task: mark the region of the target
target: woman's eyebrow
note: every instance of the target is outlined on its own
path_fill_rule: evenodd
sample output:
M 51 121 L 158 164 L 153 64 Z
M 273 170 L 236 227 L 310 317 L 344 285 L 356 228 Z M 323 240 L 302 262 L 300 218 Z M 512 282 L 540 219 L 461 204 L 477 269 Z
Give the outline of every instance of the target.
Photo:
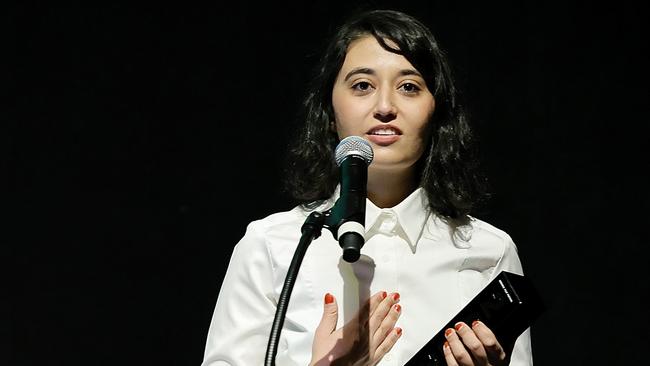
M 400 76 L 404 76 L 413 75 L 423 78 L 422 76 L 417 70 L 413 69 L 402 69 L 404 70 L 400 70 Z
M 351 77 L 354 75 L 359 74 L 363 74 L 374 75 L 376 74 L 375 70 L 370 68 L 364 67 L 359 67 L 353 69 L 345 75 L 344 81 L 346 81 Z M 399 75 L 402 76 L 414 75 L 419 77 L 423 77 L 422 76 L 417 70 L 413 69 L 404 69 L 399 71 Z
M 344 81 L 346 81 L 351 77 L 354 75 L 359 74 L 367 74 L 374 75 L 376 74 L 374 70 L 370 68 L 360 67 L 352 69 L 346 76 L 345 75 Z

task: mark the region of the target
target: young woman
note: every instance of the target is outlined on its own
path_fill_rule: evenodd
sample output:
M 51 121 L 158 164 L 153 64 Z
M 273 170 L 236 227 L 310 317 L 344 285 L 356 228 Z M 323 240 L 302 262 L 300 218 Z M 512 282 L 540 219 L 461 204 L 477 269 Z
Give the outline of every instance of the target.
M 356 15 L 338 29 L 322 58 L 304 104 L 305 125 L 291 152 L 287 181 L 291 192 L 302 204 L 290 211 L 274 214 L 250 224 L 234 251 L 220 292 L 208 336 L 203 365 L 262 365 L 278 298 L 299 238 L 300 228 L 310 212 L 330 209 L 338 197 L 339 172 L 334 162 L 334 149 L 342 138 L 359 135 L 371 144 L 375 156 L 368 169 L 366 216 L 366 242 L 356 263 L 343 262 L 339 245 L 327 230 L 308 247 L 290 300 L 276 360 L 278 365 L 332 365 L 403 365 L 501 270 L 523 274 L 515 245 L 506 233 L 468 214 L 483 194 L 471 150 L 471 131 L 456 98 L 456 90 L 444 55 L 430 31 L 417 19 L 396 11 L 377 10 Z M 443 348 L 448 365 L 532 365 L 529 332 L 525 332 L 514 345 L 503 345 L 479 319 L 471 324 L 460 323 L 446 331 L 447 341 Z

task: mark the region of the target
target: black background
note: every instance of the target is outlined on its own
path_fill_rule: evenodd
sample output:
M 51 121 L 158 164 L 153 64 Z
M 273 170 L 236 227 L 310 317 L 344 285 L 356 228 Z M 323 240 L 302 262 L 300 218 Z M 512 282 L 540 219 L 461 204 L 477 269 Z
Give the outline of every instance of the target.
M 272 4 L 140 6 L 116 3 L 102 6 L 5 5 L 1 16 L 5 43 L 3 85 L 3 174 L 7 189 L 5 232 L 12 234 L 1 247 L 11 263 L 3 298 L 2 365 L 198 365 L 201 361 L 207 329 L 230 252 L 250 221 L 292 206 L 280 190 L 282 156 L 310 70 L 327 35 L 346 12 L 359 7 L 339 1 L 294 4 Z M 647 13 L 642 5 L 620 1 L 597 6 L 589 2 L 428 2 L 420 4 L 368 3 L 407 11 L 428 23 L 448 54 L 479 140 L 484 168 L 489 177 L 493 199 L 475 215 L 510 233 L 518 245 L 525 271 L 539 287 L 549 309 L 532 329 L 536 365 L 626 365 L 641 362 L 648 340 L 646 261 L 648 138 Z

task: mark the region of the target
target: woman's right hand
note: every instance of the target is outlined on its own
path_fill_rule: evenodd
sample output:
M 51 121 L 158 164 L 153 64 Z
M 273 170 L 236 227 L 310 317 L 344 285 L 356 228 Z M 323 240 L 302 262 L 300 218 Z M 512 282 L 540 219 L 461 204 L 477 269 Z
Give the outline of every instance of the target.
M 316 366 L 343 365 L 376 365 L 381 359 L 393 346 L 400 337 L 402 332 L 401 328 L 394 326 L 402 311 L 399 303 L 399 294 L 395 293 L 388 295 L 384 290 L 372 296 L 360 310 L 352 320 L 339 329 L 335 330 L 338 318 L 338 305 L 334 296 L 330 294 L 325 294 L 323 316 L 319 325 L 316 330 L 312 347 L 312 359 L 309 365 Z

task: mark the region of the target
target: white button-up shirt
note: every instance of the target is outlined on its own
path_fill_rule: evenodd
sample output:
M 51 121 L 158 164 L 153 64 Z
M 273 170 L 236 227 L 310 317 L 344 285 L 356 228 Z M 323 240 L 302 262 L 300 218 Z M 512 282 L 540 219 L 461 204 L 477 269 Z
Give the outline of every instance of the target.
M 313 337 L 322 315 L 324 294 L 329 292 L 336 296 L 339 307 L 338 328 L 349 321 L 368 298 L 377 291 L 399 292 L 402 312 L 396 324 L 404 330 L 401 337 L 379 365 L 403 365 L 502 270 L 523 274 L 514 243 L 506 233 L 478 219 L 472 219 L 471 226 L 462 227 L 455 232 L 436 215 L 430 213 L 424 191 L 420 188 L 395 207 L 381 210 L 368 199 L 366 207 L 366 242 L 361 251 L 361 258 L 353 264 L 343 261 L 341 247 L 326 228 L 309 247 L 304 258 L 289 302 L 276 360 L 277 365 L 306 365 L 310 362 Z M 290 211 L 277 213 L 249 224 L 244 236 L 235 247 L 220 291 L 207 339 L 203 366 L 230 365 L 252 366 L 262 365 L 279 295 L 301 234 L 300 229 L 309 213 L 297 207 Z M 517 341 L 510 365 L 532 365 L 530 336 L 527 330 Z M 338 196 L 337 192 L 333 197 L 316 210 L 323 211 L 332 206 Z

